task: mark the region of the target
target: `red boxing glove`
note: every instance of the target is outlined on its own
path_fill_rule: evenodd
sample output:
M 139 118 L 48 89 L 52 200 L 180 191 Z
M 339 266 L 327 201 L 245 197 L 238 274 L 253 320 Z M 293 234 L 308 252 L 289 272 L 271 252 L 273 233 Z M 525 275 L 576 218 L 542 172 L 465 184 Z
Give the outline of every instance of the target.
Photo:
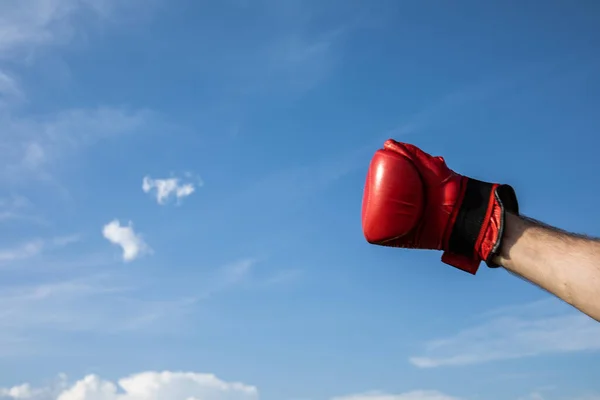
M 362 206 L 362 224 L 365 237 L 369 243 L 385 246 L 422 249 L 444 250 L 441 261 L 475 275 L 481 261 L 485 261 L 489 267 L 498 267 L 491 261 L 500 248 L 506 211 L 518 214 L 518 204 L 514 190 L 510 186 L 483 182 L 460 175 L 449 169 L 442 157 L 432 157 L 415 146 L 390 140 L 385 141 L 384 148 L 377 151 L 372 159 L 366 180 Z

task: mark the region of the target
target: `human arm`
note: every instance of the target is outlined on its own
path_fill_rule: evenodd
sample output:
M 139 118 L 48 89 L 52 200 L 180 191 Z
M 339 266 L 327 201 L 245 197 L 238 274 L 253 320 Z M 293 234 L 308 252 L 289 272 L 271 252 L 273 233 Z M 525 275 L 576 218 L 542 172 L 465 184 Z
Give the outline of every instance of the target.
M 480 181 L 460 174 L 450 169 L 442 157 L 434 157 L 415 146 L 389 139 L 373 156 L 367 174 L 362 206 L 363 233 L 368 242 L 377 245 L 413 249 L 442 250 L 442 262 L 474 275 L 482 262 L 493 268 L 504 266 L 507 270 L 532 282 L 577 308 L 600 322 L 600 242 L 580 235 L 571 234 L 525 217 L 520 217 L 516 194 L 511 186 Z
M 495 257 L 494 262 L 509 271 L 533 283 L 556 296 L 596 320 L 600 322 L 600 241 L 580 235 L 572 234 L 528 218 L 507 213 L 501 248 L 499 254 Z

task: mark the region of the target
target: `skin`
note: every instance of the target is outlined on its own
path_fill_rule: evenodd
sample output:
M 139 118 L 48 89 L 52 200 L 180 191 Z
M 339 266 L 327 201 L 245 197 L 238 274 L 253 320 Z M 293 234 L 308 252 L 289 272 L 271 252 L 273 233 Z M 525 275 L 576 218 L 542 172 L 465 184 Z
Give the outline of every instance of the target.
M 600 323 L 600 240 L 589 238 L 585 236 L 569 233 L 534 220 L 529 218 L 507 214 L 501 250 L 499 254 L 494 261 L 509 271 L 535 284 L 575 307 Z

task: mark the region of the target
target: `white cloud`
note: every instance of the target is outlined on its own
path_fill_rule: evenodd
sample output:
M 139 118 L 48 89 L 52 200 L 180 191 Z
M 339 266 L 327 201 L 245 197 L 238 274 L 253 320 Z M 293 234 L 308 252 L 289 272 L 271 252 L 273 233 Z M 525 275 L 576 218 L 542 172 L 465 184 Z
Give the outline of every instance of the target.
M 351 395 L 333 398 L 332 400 L 458 400 L 458 398 L 437 391 L 427 390 L 417 390 L 399 394 L 389 394 L 378 392 L 370 392 L 368 393 Z
M 64 374 L 60 374 L 57 379 L 46 387 L 38 388 L 34 388 L 28 383 L 8 388 L 0 388 L 0 399 L 29 400 L 55 400 L 59 393 L 67 388 L 67 378 Z
M 213 374 L 190 372 L 181 372 L 167 371 L 159 372 L 149 371 L 134 374 L 116 381 L 107 380 L 95 375 L 89 375 L 71 384 L 67 384 L 66 376 L 61 376 L 54 386 L 39 388 L 32 388 L 30 384 L 25 384 L 11 388 L 0 389 L 0 394 L 10 399 L 51 400 L 260 400 L 259 391 L 257 387 L 243 383 L 223 380 Z M 330 398 L 330 400 L 458 400 L 460 399 L 435 390 L 417 390 L 398 394 L 388 394 L 380 392 L 371 392 Z
M 145 242 L 141 236 L 135 233 L 131 220 L 127 226 L 122 226 L 119 220 L 114 220 L 103 226 L 103 236 L 112 243 L 121 247 L 123 252 L 122 257 L 125 262 L 132 261 L 141 256 L 151 252 L 150 247 Z
M 6 388 L 0 389 L 0 396 L 5 397 L 16 399 L 31 399 L 34 395 L 33 391 L 29 384 L 21 384 L 23 385 L 15 386 L 10 388 Z
M 0 389 L 0 395 L 10 399 L 51 400 L 259 400 L 259 394 L 257 388 L 243 383 L 225 381 L 212 374 L 208 374 L 188 372 L 142 372 L 121 379 L 116 382 L 105 380 L 96 375 L 89 375 L 67 387 L 62 381 L 55 387 L 33 389 L 27 384 L 5 389 Z
M 174 198 L 179 202 L 182 199 L 189 196 L 195 192 L 195 184 L 192 182 L 184 182 L 179 178 L 153 179 L 148 176 L 143 177 L 142 188 L 145 193 L 153 192 L 156 198 L 158 204 L 163 205 L 167 203 L 169 199 Z M 202 183 L 199 179 L 197 184 L 202 185 Z M 188 178 L 190 173 L 185 173 Z
M 421 368 L 475 364 L 505 359 L 511 359 L 541 355 L 582 351 L 600 351 L 600 324 L 554 299 L 550 299 L 520 306 L 503 308 L 483 315 L 484 320 L 478 324 L 450 336 L 427 342 L 423 355 L 409 358 L 412 364 Z

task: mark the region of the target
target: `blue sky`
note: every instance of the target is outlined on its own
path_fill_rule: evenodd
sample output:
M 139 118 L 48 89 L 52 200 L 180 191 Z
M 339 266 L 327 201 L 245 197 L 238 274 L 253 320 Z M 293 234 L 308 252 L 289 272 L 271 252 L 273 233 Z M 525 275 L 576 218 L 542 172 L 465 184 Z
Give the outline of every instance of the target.
M 0 398 L 48 400 L 180 400 L 477 400 L 482 399 L 591 400 L 600 398 L 600 325 L 501 270 L 483 269 L 474 277 L 441 263 L 438 252 L 398 250 L 367 245 L 362 235 L 360 209 L 364 178 L 371 155 L 389 137 L 410 142 L 446 159 L 451 168 L 475 178 L 513 184 L 525 214 L 573 231 L 600 236 L 597 208 L 600 131 L 599 27 L 600 5 L 594 1 L 494 1 L 375 1 L 225 0 L 221 1 L 5 0 L 0 2 L 0 192 L 0 388 Z

